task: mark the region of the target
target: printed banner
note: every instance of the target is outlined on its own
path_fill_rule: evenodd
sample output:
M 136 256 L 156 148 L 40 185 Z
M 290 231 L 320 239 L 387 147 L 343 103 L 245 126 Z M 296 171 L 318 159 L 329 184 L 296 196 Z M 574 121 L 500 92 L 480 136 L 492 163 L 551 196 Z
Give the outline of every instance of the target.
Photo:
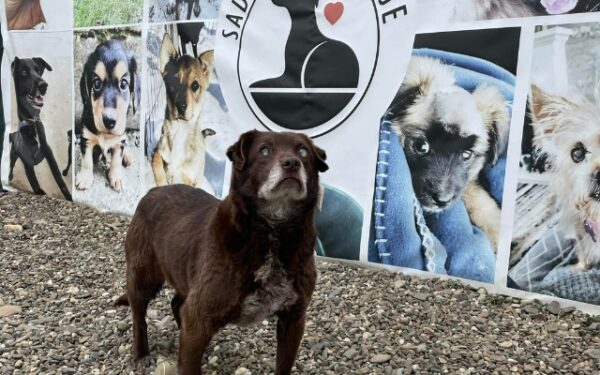
M 247 130 L 304 132 L 326 151 L 329 168 L 321 177 L 323 196 L 316 222 L 319 235 L 315 252 L 324 257 L 350 260 L 414 274 L 458 278 L 496 292 L 562 301 L 597 313 L 600 302 L 600 147 L 600 58 L 600 0 L 223 0 L 140 0 L 119 2 L 30 0 L 5 0 L 0 2 L 3 43 L 2 88 L 6 126 L 1 145 L 0 186 L 75 201 L 105 211 L 132 215 L 143 194 L 153 187 L 181 183 L 200 188 L 221 199 L 228 194 L 231 166 L 225 151 Z

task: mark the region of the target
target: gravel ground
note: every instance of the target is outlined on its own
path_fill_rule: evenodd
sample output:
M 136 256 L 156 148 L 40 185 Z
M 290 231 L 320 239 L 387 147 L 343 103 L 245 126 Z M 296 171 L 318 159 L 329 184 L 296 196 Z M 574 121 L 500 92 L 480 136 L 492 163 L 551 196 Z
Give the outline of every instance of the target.
M 508 297 L 488 294 L 451 281 L 417 279 L 384 271 L 368 270 L 319 260 L 320 275 L 295 373 L 300 374 L 398 374 L 468 373 L 491 374 L 525 373 L 534 374 L 597 374 L 600 369 L 600 320 L 553 304 L 545 306 Z M 163 291 L 151 305 L 149 313 L 149 337 L 152 359 L 134 367 L 131 357 L 131 322 L 128 309 L 114 309 L 110 304 L 124 289 L 124 260 L 122 245 L 128 221 L 125 217 L 97 213 L 91 209 L 44 197 L 10 193 L 0 198 L 0 374 L 155 374 L 158 359 L 160 370 L 176 358 L 178 333 L 169 310 L 170 290 Z M 274 348 L 274 323 L 270 320 L 252 328 L 227 328 L 217 335 L 207 351 L 204 368 L 206 374 L 268 374 L 273 372 Z

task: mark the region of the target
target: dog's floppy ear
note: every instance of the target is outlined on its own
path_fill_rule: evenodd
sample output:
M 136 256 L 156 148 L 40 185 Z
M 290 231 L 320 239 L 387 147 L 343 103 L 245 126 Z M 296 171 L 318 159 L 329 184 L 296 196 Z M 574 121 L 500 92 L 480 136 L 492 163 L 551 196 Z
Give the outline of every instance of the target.
M 401 87 L 396 94 L 386 113 L 386 117 L 391 121 L 396 121 L 400 119 L 404 114 L 407 108 L 414 103 L 417 97 L 421 92 L 420 87 L 416 86 L 410 87 L 401 86 Z
M 80 94 L 82 99 L 82 103 L 85 107 L 90 104 L 90 86 L 91 80 L 89 80 L 90 70 L 90 60 L 88 59 L 83 68 L 83 69 L 80 81 Z
M 20 62 L 20 59 L 17 57 L 15 57 L 12 62 L 11 65 L 11 71 L 14 75 L 15 66 Z
M 198 59 L 202 65 L 203 66 L 204 72 L 208 72 L 209 77 L 214 67 L 214 51 L 212 50 L 208 50 L 204 52 L 198 57 Z
M 488 135 L 488 143 L 487 161 L 493 164 L 496 163 L 501 154 L 506 150 L 508 143 L 508 139 L 510 124 L 510 116 L 506 101 L 501 93 L 494 86 L 480 85 L 472 94 L 475 100 L 478 111 L 481 113 L 485 128 Z
M 324 172 L 328 170 L 329 168 L 326 162 L 327 156 L 325 151 L 311 142 L 311 147 L 314 154 L 316 155 L 317 169 L 320 172 Z
M 177 50 L 171 38 L 168 33 L 165 33 L 162 41 L 159 53 L 159 72 L 164 73 L 165 68 L 168 62 L 177 58 L 178 54 Z
M 254 139 L 258 133 L 255 129 L 242 134 L 236 143 L 229 147 L 226 153 L 227 156 L 233 163 L 234 168 L 238 171 L 242 171 L 245 167 L 247 159 L 247 153 Z
M 49 71 L 52 71 L 52 68 L 43 58 L 39 57 L 35 57 L 31 59 L 37 64 L 37 65 L 42 67 Z
M 137 69 L 137 62 L 135 58 L 131 52 L 128 58 L 129 62 L 130 84 L 131 104 L 134 115 L 139 109 L 141 93 L 141 88 L 139 75 Z

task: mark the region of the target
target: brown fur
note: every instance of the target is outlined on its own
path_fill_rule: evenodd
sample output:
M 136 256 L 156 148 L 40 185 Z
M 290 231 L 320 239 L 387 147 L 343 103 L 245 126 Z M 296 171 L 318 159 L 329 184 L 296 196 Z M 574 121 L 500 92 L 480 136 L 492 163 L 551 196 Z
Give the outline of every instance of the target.
M 227 154 L 234 166 L 229 196 L 221 201 L 201 190 L 182 185 L 153 188 L 141 201 L 131 222 L 125 244 L 127 268 L 127 293 L 116 300 L 115 305 L 130 305 L 132 310 L 134 342 L 134 358 L 138 360 L 149 354 L 145 316 L 148 304 L 166 281 L 175 289 L 175 296 L 171 302 L 175 318 L 181 330 L 179 360 L 180 375 L 201 374 L 202 355 L 213 335 L 227 323 L 250 324 L 272 315 L 278 316 L 276 374 L 290 374 L 303 333 L 306 312 L 316 281 L 314 251 L 316 236 L 314 216 L 319 194 L 318 172 L 327 170 L 325 152 L 316 146 L 305 135 L 288 133 L 267 133 L 252 131 L 242 135 L 237 143 L 229 148 Z M 279 174 L 279 183 L 269 185 L 274 171 Z M 270 149 L 267 156 L 262 154 L 264 148 Z M 265 186 L 275 186 L 266 193 Z

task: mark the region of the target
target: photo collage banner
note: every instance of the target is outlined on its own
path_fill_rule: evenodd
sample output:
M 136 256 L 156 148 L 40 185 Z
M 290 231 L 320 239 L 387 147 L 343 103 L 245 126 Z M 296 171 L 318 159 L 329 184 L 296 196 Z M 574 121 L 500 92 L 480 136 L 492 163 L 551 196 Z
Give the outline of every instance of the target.
M 220 199 L 228 194 L 231 169 L 225 150 L 248 130 L 303 132 L 327 152 L 328 171 L 322 174 L 323 200 L 315 221 L 318 229 L 317 254 L 426 277 L 452 277 L 495 292 L 571 305 L 600 314 L 600 0 L 128 0 L 0 0 L 3 53 L 1 75 L 5 128 L 0 125 L 0 187 L 75 201 L 105 212 L 132 215 L 140 199 L 152 187 L 182 183 L 203 189 Z

